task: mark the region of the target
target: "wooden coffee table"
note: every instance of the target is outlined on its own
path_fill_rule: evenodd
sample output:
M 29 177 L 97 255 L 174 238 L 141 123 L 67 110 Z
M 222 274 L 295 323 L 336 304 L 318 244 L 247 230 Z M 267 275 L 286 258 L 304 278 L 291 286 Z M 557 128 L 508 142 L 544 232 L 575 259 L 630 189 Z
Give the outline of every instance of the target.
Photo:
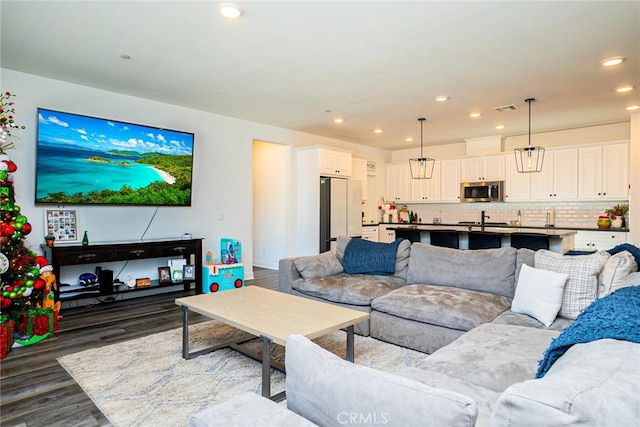
M 300 334 L 313 339 L 339 329 L 346 328 L 346 359 L 354 362 L 354 338 L 353 325 L 370 317 L 369 313 L 341 307 L 255 286 L 246 287 L 218 293 L 203 294 L 176 299 L 175 303 L 183 309 L 183 332 L 182 355 L 185 360 L 222 348 L 229 347 L 262 362 L 262 395 L 278 401 L 284 398 L 284 392 L 271 396 L 270 368 L 273 367 L 284 372 L 284 365 L 270 361 L 270 352 L 271 342 L 284 346 L 289 335 Z M 218 320 L 262 339 L 262 357 L 242 347 L 237 343 L 226 343 L 194 352 L 189 352 L 189 310 L 210 318 Z

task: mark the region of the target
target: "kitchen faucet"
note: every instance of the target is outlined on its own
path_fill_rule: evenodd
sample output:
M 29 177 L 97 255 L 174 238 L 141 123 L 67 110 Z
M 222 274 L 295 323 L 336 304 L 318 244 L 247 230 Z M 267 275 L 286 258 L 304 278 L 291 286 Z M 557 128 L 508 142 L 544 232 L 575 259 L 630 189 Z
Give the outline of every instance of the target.
M 485 229 L 485 221 L 486 219 L 490 219 L 491 217 L 486 215 L 485 210 L 481 211 L 481 230 L 484 231 Z

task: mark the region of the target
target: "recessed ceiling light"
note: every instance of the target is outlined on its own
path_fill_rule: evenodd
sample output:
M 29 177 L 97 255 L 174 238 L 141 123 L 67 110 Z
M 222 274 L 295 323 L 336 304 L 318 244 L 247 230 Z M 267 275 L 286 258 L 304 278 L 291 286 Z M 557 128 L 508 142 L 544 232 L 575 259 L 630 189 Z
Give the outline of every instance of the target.
M 615 88 L 616 92 L 621 93 L 625 93 L 633 91 L 635 87 L 632 85 L 625 85 L 621 86 Z
M 412 137 L 408 137 L 404 140 L 407 142 L 413 142 L 414 139 Z
M 634 111 L 640 109 L 640 105 L 634 105 L 632 106 L 626 107 L 626 110 L 630 111 Z
M 344 123 L 345 119 L 341 118 L 335 118 L 334 121 L 334 123 L 339 124 Z
M 238 6 L 234 4 L 228 3 L 223 3 L 218 6 L 218 12 L 224 17 L 230 19 L 236 19 L 242 15 L 242 9 Z
M 475 112 L 476 113 L 472 113 L 468 116 L 471 118 L 479 118 L 481 115 L 481 113 Z
M 496 124 L 495 129 L 503 129 L 506 127 L 503 125 L 497 125 Z
M 373 132 L 377 134 L 381 134 L 385 131 L 383 129 L 379 128 L 376 129 L 375 128 Z
M 449 98 L 450 97 L 443 95 L 439 95 L 441 96 L 437 96 L 433 99 L 438 102 L 444 102 L 448 100 Z
M 606 67 L 609 67 L 617 65 L 623 62 L 625 59 L 624 57 L 618 56 L 619 57 L 615 57 L 607 58 L 601 61 L 601 64 Z

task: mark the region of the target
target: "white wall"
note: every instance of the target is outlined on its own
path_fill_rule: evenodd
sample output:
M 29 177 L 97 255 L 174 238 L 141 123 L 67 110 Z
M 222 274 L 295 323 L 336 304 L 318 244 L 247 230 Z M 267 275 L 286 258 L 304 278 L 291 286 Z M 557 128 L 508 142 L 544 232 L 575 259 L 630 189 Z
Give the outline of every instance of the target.
M 180 237 L 185 231 L 204 239 L 204 248 L 212 250 L 219 258 L 219 242 L 221 237 L 230 237 L 242 241 L 246 279 L 253 278 L 254 253 L 253 240 L 255 235 L 260 244 L 259 251 L 271 254 L 271 259 L 261 259 L 260 262 L 273 266 L 279 257 L 295 255 L 295 248 L 291 244 L 297 232 L 285 214 L 275 218 L 276 223 L 270 222 L 266 228 L 254 231 L 253 210 L 253 160 L 254 140 L 274 142 L 294 147 L 317 144 L 352 149 L 354 156 L 371 159 L 383 165 L 389 155 L 387 151 L 227 117 L 196 110 L 45 78 L 1 68 L 1 90 L 15 93 L 16 122 L 26 125 L 27 129 L 16 132 L 20 139 L 15 150 L 9 150 L 9 155 L 19 168 L 15 175 L 16 201 L 33 226 L 33 231 L 25 241 L 26 245 L 38 253 L 44 240 L 44 226 L 43 211 L 48 206 L 34 205 L 37 108 L 41 107 L 122 121 L 195 132 L 194 163 L 194 186 L 191 208 L 160 208 L 144 238 Z M 154 207 L 104 207 L 66 206 L 78 210 L 80 229 L 88 231 L 91 242 L 140 239 L 155 211 Z M 260 192 L 260 199 L 280 200 L 283 193 L 290 195 L 292 165 L 286 160 L 272 171 L 284 174 L 282 185 L 271 195 L 268 189 Z M 285 200 L 283 210 L 294 216 L 293 203 L 290 196 Z M 273 235 L 272 230 L 286 230 L 284 235 Z
M 278 260 L 287 256 L 291 244 L 288 240 L 291 234 L 290 229 L 287 225 L 292 223 L 291 211 L 288 207 L 292 204 L 291 178 L 289 165 L 291 161 L 291 147 L 285 145 L 255 141 L 253 147 L 253 227 L 254 231 L 253 250 L 254 260 L 253 265 L 266 268 L 278 269 Z

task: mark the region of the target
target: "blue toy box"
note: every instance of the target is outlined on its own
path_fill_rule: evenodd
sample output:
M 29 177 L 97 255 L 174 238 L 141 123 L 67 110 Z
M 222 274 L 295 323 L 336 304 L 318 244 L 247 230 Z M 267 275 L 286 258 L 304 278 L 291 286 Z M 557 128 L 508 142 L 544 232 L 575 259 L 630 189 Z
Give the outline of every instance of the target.
M 222 291 L 244 287 L 244 267 L 242 263 L 242 256 L 241 243 L 236 239 L 223 238 L 220 242 L 220 263 L 214 263 L 211 255 L 207 254 L 207 265 L 203 267 L 203 293 L 209 293 Z

